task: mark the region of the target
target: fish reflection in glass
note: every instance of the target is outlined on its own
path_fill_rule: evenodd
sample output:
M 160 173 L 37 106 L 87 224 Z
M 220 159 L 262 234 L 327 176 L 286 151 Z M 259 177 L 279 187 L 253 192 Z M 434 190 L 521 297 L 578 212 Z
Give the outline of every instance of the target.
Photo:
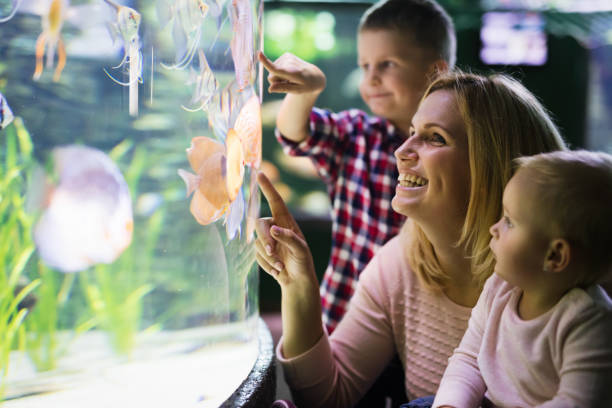
M 194 93 L 191 102 L 194 103 L 199 103 L 199 106 L 192 108 L 182 106 L 186 111 L 195 112 L 201 110 L 207 110 L 209 102 L 211 101 L 214 95 L 218 92 L 219 86 L 218 82 L 210 67 L 203 51 L 198 50 L 200 72 L 196 73 L 192 68 L 190 74 L 190 78 L 187 84 L 189 85 L 193 85 Z
M 116 10 L 116 20 L 110 24 L 109 28 L 114 42 L 120 37 L 124 51 L 124 55 L 120 63 L 112 69 L 118 69 L 123 67 L 127 64 L 129 77 L 128 82 L 119 81 L 104 69 L 105 73 L 115 82 L 120 85 L 129 87 L 129 114 L 135 117 L 138 113 L 138 85 L 142 80 L 142 58 L 141 45 L 139 35 L 139 30 L 141 19 L 141 15 L 135 10 L 129 7 L 120 5 L 111 0 L 103 0 Z
M 66 51 L 61 32 L 69 5 L 69 0 L 51 0 L 48 11 L 42 15 L 42 32 L 37 38 L 35 51 L 36 61 L 35 70 L 33 76 L 33 80 L 39 80 L 43 72 L 43 59 L 46 51 L 46 68 L 51 69 L 54 63 L 56 49 L 57 51 L 57 63 L 53 77 L 53 82 L 58 82 L 66 63 Z
M 162 27 L 172 23 L 172 35 L 176 51 L 176 59 L 174 65 L 169 65 L 161 64 L 165 67 L 171 69 L 181 69 L 190 64 L 198 48 L 200 41 L 202 29 L 202 24 L 208 12 L 208 5 L 202 0 L 166 0 L 157 2 L 157 11 Z
M 242 145 L 238 136 L 234 130 L 230 129 L 226 137 L 225 145 L 209 137 L 201 136 L 193 138 L 191 145 L 187 150 L 187 156 L 190 166 L 194 173 L 179 169 L 178 173 L 185 182 L 187 187 L 187 196 L 193 195 L 189 210 L 200 225 L 207 225 L 218 220 L 230 210 L 230 205 L 239 197 L 244 175 L 244 154 Z M 232 225 L 236 224 L 232 220 Z
M 13 0 L 9 1 L 5 0 L 0 0 L 0 23 L 3 23 L 13 18 L 17 11 L 22 0 Z
M 230 15 L 233 31 L 233 36 L 230 45 L 237 83 L 241 91 L 249 85 L 254 77 L 254 59 L 253 26 L 251 4 L 249 0 L 231 0 Z
M 14 116 L 10 107 L 3 94 L 0 92 L 0 130 L 5 128 L 14 120 Z
M 52 149 L 53 173 L 58 182 L 50 183 L 48 177 L 35 183 L 38 188 L 31 194 L 43 197 L 42 202 L 38 205 L 42 210 L 33 232 L 34 240 L 40 257 L 45 264 L 64 272 L 78 272 L 98 263 L 111 263 L 131 244 L 133 228 L 132 203 L 129 190 L 124 178 L 116 164 L 102 151 L 89 147 L 77 145 L 69 145 Z
M 259 98 L 254 93 L 241 109 L 237 117 L 233 128 L 237 133 L 244 147 L 245 153 L 245 164 L 256 169 L 260 166 L 262 158 L 262 152 L 261 148 L 262 142 L 262 133 L 261 112 Z

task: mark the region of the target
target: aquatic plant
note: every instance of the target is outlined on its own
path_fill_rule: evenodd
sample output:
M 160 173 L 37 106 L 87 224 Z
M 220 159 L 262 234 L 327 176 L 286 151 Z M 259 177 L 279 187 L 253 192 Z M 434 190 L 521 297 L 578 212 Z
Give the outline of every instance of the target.
M 25 182 L 25 171 L 31 162 L 32 154 L 32 142 L 20 118 L 15 118 L 14 124 L 3 130 L 4 148 L 0 150 L 0 205 L 0 223 L 3 227 L 0 231 L 0 266 L 3 270 L 0 274 L 0 401 L 2 401 L 5 381 L 9 368 L 9 359 L 10 351 L 14 346 L 18 333 L 29 310 L 26 304 L 26 299 L 41 282 L 37 279 L 25 284 L 21 279 L 26 266 L 34 250 L 34 246 L 30 234 L 32 220 L 25 210 L 25 200 L 24 196 Z
M 89 308 L 98 326 L 108 333 L 114 350 L 120 355 L 129 355 L 135 343 L 135 337 L 140 329 L 142 313 L 142 300 L 153 289 L 153 285 L 148 283 L 154 250 L 163 224 L 164 207 L 160 207 L 150 217 L 142 229 L 134 231 L 135 238 L 129 248 L 112 264 L 98 264 L 91 270 L 80 273 L 78 278 Z M 145 148 L 136 147 L 125 175 L 132 197 L 138 194 L 138 183 L 147 164 Z M 114 161 L 120 161 L 132 147 L 132 142 L 126 140 L 115 147 L 109 155 Z M 144 330 L 150 332 L 158 329 L 159 325 L 154 325 Z

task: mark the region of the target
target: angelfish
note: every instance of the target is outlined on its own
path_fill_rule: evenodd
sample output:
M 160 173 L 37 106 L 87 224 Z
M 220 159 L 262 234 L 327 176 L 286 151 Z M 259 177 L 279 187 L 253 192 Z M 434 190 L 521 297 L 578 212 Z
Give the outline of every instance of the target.
M 41 259 L 45 264 L 66 273 L 84 270 L 97 263 L 111 263 L 131 244 L 133 227 L 132 202 L 127 183 L 116 164 L 102 151 L 89 147 L 77 145 L 69 145 L 52 149 L 53 170 L 56 176 L 57 183 L 50 183 L 47 179 L 35 184 L 46 191 L 31 193 L 45 198 L 41 204 L 41 215 L 34 227 L 33 234 L 35 244 Z
M 43 70 L 43 58 L 45 54 L 45 48 L 47 48 L 46 55 L 46 67 L 49 68 L 53 67 L 56 48 L 58 55 L 58 59 L 53 78 L 53 82 L 58 82 L 62 71 L 66 63 L 66 49 L 61 34 L 61 30 L 65 19 L 66 11 L 69 5 L 68 0 L 52 0 L 48 12 L 42 16 L 42 33 L 37 37 L 35 54 L 36 60 L 35 71 L 32 79 L 37 80 L 41 77 Z
M 253 22 L 251 4 L 249 0 L 231 0 L 230 15 L 233 31 L 233 36 L 230 44 L 231 52 L 234 64 L 236 79 L 240 92 L 249 85 L 254 75 L 254 63 Z
M 13 121 L 14 117 L 12 112 L 4 96 L 0 92 L 0 130 L 5 128 Z
M 114 8 L 117 12 L 116 21 L 111 24 L 111 33 L 114 41 L 117 37 L 121 37 L 124 49 L 124 55 L 120 63 L 112 69 L 118 69 L 128 64 L 129 79 L 128 82 L 122 82 L 116 79 L 104 69 L 105 73 L 115 82 L 120 85 L 129 87 L 129 114 L 135 117 L 138 113 L 138 85 L 142 80 L 142 57 L 140 40 L 139 35 L 139 28 L 141 20 L 141 15 L 135 10 L 129 7 L 119 5 L 111 0 L 103 0 L 108 4 Z
M 170 69 L 182 69 L 191 63 L 200 42 L 202 23 L 208 12 L 209 6 L 202 0 L 171 0 L 168 2 L 157 2 L 158 14 L 162 27 L 172 21 L 172 34 L 177 53 L 176 62 L 169 66 L 161 64 Z

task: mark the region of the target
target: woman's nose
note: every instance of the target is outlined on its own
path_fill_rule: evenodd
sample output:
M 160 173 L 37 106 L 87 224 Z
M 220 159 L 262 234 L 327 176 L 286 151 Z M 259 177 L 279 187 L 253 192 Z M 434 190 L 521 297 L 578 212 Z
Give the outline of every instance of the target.
M 398 161 L 414 161 L 418 160 L 418 153 L 417 151 L 418 147 L 416 142 L 414 136 L 412 136 L 405 140 L 403 144 L 395 151 L 395 156 Z

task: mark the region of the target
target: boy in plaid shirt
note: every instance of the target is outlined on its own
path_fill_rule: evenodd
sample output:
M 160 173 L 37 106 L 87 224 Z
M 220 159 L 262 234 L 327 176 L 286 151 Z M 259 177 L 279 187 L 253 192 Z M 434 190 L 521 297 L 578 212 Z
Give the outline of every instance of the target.
M 320 288 L 324 323 L 331 334 L 345 312 L 360 273 L 376 252 L 386 241 L 397 234 L 404 219 L 390 208 L 398 176 L 394 152 L 409 133 L 412 117 L 426 88 L 437 72 L 452 68 L 455 62 L 456 40 L 452 20 L 434 0 L 381 0 L 364 12 L 358 28 L 358 63 L 363 73 L 359 88 L 361 95 L 375 117 L 354 108 L 336 113 L 314 107 L 317 98 L 326 86 L 326 77 L 319 68 L 289 53 L 284 54 L 273 62 L 260 52 L 259 59 L 269 72 L 269 92 L 286 93 L 277 118 L 276 137 L 289 155 L 310 157 L 326 185 L 332 204 L 332 247 L 330 260 Z

